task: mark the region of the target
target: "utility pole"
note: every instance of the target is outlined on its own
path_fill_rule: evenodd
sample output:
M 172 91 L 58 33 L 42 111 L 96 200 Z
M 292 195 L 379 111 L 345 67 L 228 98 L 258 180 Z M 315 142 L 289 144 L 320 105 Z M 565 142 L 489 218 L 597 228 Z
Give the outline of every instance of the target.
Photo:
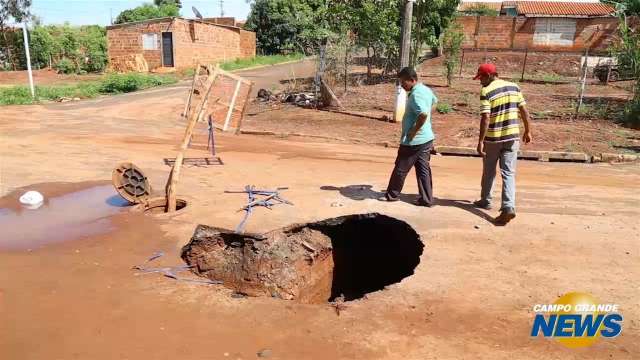
M 112 10 L 114 9 L 110 8 L 110 24 L 113 25 L 113 12 Z
M 224 17 L 225 16 L 224 7 L 224 0 L 220 0 L 220 17 Z
M 28 37 L 27 24 L 26 19 L 23 23 L 23 34 L 24 44 L 28 74 L 29 81 L 32 98 L 35 98 L 35 91 L 34 87 L 32 71 L 30 58 L 29 43 Z
M 413 6 L 416 0 L 403 0 L 405 3 L 403 15 L 402 36 L 400 47 L 400 69 L 409 66 L 410 58 L 411 30 L 412 26 Z M 406 102 L 406 93 L 398 81 L 396 86 L 396 99 L 394 115 L 394 122 L 398 122 L 402 120 L 404 114 Z

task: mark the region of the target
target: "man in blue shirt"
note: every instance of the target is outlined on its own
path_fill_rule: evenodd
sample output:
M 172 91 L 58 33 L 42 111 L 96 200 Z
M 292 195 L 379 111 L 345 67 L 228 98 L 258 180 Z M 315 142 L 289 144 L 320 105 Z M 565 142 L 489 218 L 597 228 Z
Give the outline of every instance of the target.
M 430 165 L 430 156 L 433 146 L 434 136 L 431 123 L 431 111 L 437 102 L 437 98 L 430 88 L 419 82 L 416 71 L 412 68 L 402 68 L 398 75 L 400 83 L 404 90 L 408 92 L 408 97 L 402 123 L 402 131 L 401 142 L 395 164 L 384 199 L 388 201 L 397 201 L 404 185 L 405 179 L 411 168 L 415 167 L 419 191 L 419 197 L 415 205 L 433 207 L 432 175 Z

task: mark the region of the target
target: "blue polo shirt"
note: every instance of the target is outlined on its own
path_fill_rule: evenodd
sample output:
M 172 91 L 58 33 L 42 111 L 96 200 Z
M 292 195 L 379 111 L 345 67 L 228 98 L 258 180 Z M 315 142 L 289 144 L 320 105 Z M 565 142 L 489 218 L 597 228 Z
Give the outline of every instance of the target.
M 402 130 L 401 145 L 415 146 L 424 144 L 435 139 L 431 122 L 431 110 L 433 105 L 437 103 L 437 98 L 430 88 L 421 83 L 417 83 L 408 94 L 408 97 L 402 123 Z M 421 113 L 427 114 L 427 119 L 412 141 L 408 141 L 407 137 L 409 132 L 416 122 Z

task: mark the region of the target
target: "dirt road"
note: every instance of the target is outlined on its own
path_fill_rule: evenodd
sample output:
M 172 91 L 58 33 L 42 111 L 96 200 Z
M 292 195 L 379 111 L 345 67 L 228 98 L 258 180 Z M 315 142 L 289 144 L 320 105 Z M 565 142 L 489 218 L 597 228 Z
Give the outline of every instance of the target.
M 307 59 L 303 61 L 286 64 L 263 67 L 251 70 L 246 70 L 235 72 L 239 75 L 253 82 L 254 86 L 252 92 L 252 98 L 255 97 L 259 89 L 266 89 L 271 91 L 278 90 L 285 88 L 290 82 L 311 77 L 315 75 L 316 64 L 314 59 Z
M 112 169 L 121 161 L 130 160 L 145 170 L 156 190 L 162 189 L 169 170 L 162 158 L 174 157 L 185 126 L 179 118 L 185 96 L 176 98 L 175 92 L 159 90 L 149 93 L 77 103 L 0 108 L 0 197 L 0 225 L 21 226 L 30 231 L 1 232 L 0 239 L 0 358 L 14 359 L 255 359 L 260 350 L 271 349 L 271 359 L 637 359 L 640 353 L 640 307 L 638 301 L 640 270 L 638 165 L 587 165 L 520 162 L 518 177 L 518 217 L 506 228 L 495 227 L 487 220 L 496 213 L 473 210 L 467 203 L 477 197 L 481 167 L 478 159 L 434 157 L 436 208 L 418 208 L 404 202 L 389 204 L 373 200 L 385 186 L 395 157 L 394 149 L 361 145 L 300 142 L 247 136 L 218 135 L 219 151 L 226 165 L 184 168 L 178 194 L 189 202 L 187 209 L 174 215 L 155 217 L 129 213 L 108 189 Z M 378 212 L 409 222 L 420 234 L 426 247 L 414 275 L 356 302 L 349 302 L 339 316 L 328 304 L 305 305 L 271 298 L 233 298 L 225 287 L 177 282 L 157 274 L 136 275 L 132 268 L 160 250 L 166 255 L 154 262 L 163 266 L 182 264 L 177 252 L 190 238 L 198 223 L 234 229 L 243 214 L 234 211 L 247 202 L 244 196 L 224 194 L 223 190 L 243 188 L 247 183 L 267 188 L 289 186 L 286 197 L 296 205 L 257 210 L 248 222 L 247 231 L 264 232 L 288 225 L 355 213 Z M 572 291 L 586 291 L 602 301 L 618 303 L 625 318 L 622 335 L 585 349 L 568 349 L 553 341 L 530 337 L 533 303 L 552 303 L 559 295 Z M 50 200 L 41 218 L 17 207 L 17 198 L 25 189 L 39 189 Z M 200 128 L 187 157 L 205 157 L 206 132 Z M 405 193 L 416 194 L 415 180 L 409 176 Z

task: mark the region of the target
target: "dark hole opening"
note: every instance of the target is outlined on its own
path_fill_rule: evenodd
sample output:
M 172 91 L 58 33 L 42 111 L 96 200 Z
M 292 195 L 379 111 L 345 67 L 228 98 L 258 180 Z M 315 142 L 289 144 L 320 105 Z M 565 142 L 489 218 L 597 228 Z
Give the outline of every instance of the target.
M 310 227 L 323 233 L 331 238 L 333 250 L 332 254 L 334 262 L 333 280 L 329 301 L 333 301 L 342 295 L 344 302 L 361 298 L 366 294 L 381 290 L 387 286 L 399 282 L 403 279 L 414 274 L 414 270 L 420 261 L 424 246 L 420 240 L 419 236 L 412 227 L 403 221 L 379 214 L 368 214 L 343 217 L 335 224 L 320 223 L 310 224 Z

